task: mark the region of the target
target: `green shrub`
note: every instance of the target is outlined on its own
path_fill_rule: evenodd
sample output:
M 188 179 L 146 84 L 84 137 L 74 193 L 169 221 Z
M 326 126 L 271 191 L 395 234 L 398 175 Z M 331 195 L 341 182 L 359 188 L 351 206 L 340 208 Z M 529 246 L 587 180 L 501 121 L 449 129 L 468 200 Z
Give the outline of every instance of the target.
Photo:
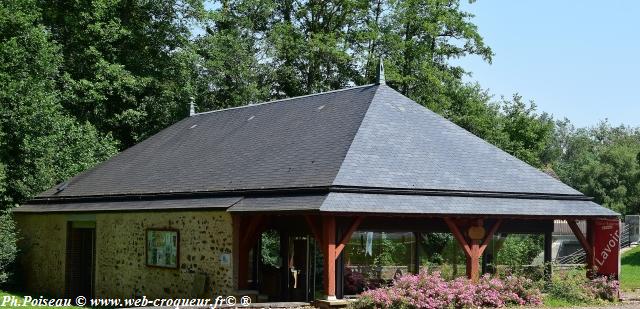
M 596 304 L 613 301 L 618 301 L 619 291 L 619 282 L 616 280 L 612 280 L 605 277 L 600 277 L 590 280 L 586 278 L 584 268 L 562 271 L 557 271 L 553 276 L 551 282 L 547 285 L 545 289 L 548 294 L 548 298 L 570 304 Z
M 570 303 L 586 303 L 591 300 L 590 296 L 584 288 L 585 278 L 585 273 L 578 271 L 563 271 L 553 275 L 551 282 L 547 286 L 546 291 L 550 297 L 555 299 L 564 300 Z
M 11 268 L 16 258 L 17 252 L 17 237 L 15 224 L 12 217 L 9 213 L 5 212 L 0 215 L 0 285 L 5 284 L 9 281 L 11 273 Z

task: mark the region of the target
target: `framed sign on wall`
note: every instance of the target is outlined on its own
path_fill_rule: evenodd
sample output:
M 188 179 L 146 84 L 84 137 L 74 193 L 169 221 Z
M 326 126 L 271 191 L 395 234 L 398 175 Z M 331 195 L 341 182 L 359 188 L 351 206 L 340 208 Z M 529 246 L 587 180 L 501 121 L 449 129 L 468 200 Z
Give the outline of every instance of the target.
M 167 268 L 178 268 L 179 244 L 179 234 L 177 230 L 163 229 L 148 229 L 146 232 L 146 261 L 147 266 Z

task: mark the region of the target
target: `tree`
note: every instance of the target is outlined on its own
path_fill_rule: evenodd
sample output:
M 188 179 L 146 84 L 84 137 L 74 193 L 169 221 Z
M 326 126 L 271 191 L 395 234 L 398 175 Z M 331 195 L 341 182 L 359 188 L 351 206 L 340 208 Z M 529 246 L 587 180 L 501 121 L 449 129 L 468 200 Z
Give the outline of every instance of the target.
M 478 84 L 464 84 L 460 82 L 456 82 L 449 85 L 448 96 L 448 100 L 444 103 L 438 106 L 437 112 L 466 130 L 492 143 L 497 144 L 501 143 L 504 139 L 504 134 L 501 129 L 503 124 L 502 121 L 502 116 L 499 104 L 491 102 L 491 95 Z
M 640 152 L 640 131 L 625 126 L 613 127 L 606 121 L 595 127 L 584 129 L 575 129 L 569 121 L 556 123 L 556 143 L 560 153 L 559 159 L 552 165 L 562 180 L 589 196 L 593 196 L 596 202 L 623 214 L 637 214 L 640 210 L 640 165 L 637 159 Z
M 39 24 L 40 16 L 36 1 L 10 1 L 0 7 L 0 130 L 0 166 L 4 167 L 4 180 L 0 186 L 0 205 L 5 209 L 25 200 L 61 181 L 107 158 L 115 152 L 114 141 L 108 136 L 99 134 L 93 126 L 87 123 L 77 123 L 75 118 L 67 115 L 60 104 L 60 94 L 56 89 L 55 83 L 59 76 L 59 67 L 61 63 L 60 49 L 50 38 L 48 31 Z
M 443 110 L 442 106 L 449 106 L 450 90 L 456 90 L 450 86 L 460 81 L 465 72 L 463 68 L 451 64 L 449 60 L 471 55 L 477 55 L 490 62 L 494 53 L 486 46 L 476 27 L 470 20 L 474 16 L 459 9 L 459 1 L 429 0 L 407 0 L 405 1 L 390 1 L 391 11 L 385 20 L 385 25 L 380 47 L 386 58 L 387 71 L 388 75 L 387 80 L 389 84 L 405 95 L 436 111 Z
M 62 59 L 62 77 L 55 88 L 62 92 L 64 108 L 81 121 L 88 121 L 104 134 L 112 134 L 123 150 L 186 115 L 189 99 L 194 93 L 194 62 L 191 34 L 192 23 L 203 17 L 203 2 L 195 0 L 177 1 L 160 1 L 92 0 L 88 1 L 40 1 L 43 12 L 42 22 L 51 32 L 51 37 L 61 45 Z
M 504 137 L 496 143 L 500 148 L 526 162 L 540 169 L 543 165 L 542 159 L 553 134 L 554 126 L 553 119 L 548 115 L 544 113 L 539 116 L 536 112 L 536 106 L 534 102 L 530 102 L 528 106 L 519 94 L 514 94 L 511 100 L 503 99 L 502 104 L 503 117 L 502 122 L 502 130 Z
M 0 215 L 0 285 L 7 283 L 12 275 L 11 271 L 12 265 L 18 253 L 16 242 L 18 237 L 16 233 L 15 223 L 7 212 L 2 212 Z
M 265 26 L 258 26 L 265 17 L 256 15 L 255 10 L 249 10 L 244 7 L 245 3 L 232 3 L 224 2 L 219 10 L 210 13 L 206 23 L 205 34 L 196 39 L 195 44 L 198 53 L 197 88 L 196 99 L 201 110 L 211 110 L 236 106 L 265 101 L 269 98 L 270 90 L 266 82 L 266 67 L 257 60 L 258 51 L 257 40 L 248 29 L 261 28 Z M 267 10 L 260 8 L 260 13 Z
M 359 29 L 359 18 L 367 8 L 367 1 L 347 0 L 333 1 L 329 2 L 316 0 L 306 1 L 287 1 L 278 2 L 269 22 L 271 26 L 265 32 L 265 45 L 268 62 L 274 69 L 272 74 L 276 97 L 288 97 L 342 88 L 354 82 L 359 77 L 351 47 L 362 42 L 353 36 Z

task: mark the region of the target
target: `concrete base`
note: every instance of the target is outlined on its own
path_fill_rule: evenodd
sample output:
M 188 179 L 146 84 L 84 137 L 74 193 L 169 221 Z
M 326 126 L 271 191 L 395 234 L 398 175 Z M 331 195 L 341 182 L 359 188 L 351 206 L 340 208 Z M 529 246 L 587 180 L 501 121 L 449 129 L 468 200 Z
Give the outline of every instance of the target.
M 228 296 L 232 296 L 235 297 L 235 298 L 238 303 L 242 297 L 246 296 L 250 297 L 252 303 L 257 303 L 261 301 L 258 296 L 259 296 L 259 292 L 256 290 L 236 290 Z
M 330 300 L 326 299 L 328 300 L 318 300 L 314 301 L 313 305 L 317 308 L 323 309 L 338 308 L 345 308 L 349 304 L 349 300 L 339 299 Z

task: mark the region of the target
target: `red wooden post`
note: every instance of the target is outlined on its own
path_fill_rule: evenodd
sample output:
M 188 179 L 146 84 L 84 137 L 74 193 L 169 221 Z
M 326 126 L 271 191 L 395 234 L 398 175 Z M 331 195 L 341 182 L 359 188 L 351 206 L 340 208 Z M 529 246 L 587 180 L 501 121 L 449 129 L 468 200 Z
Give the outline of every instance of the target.
M 235 215 L 232 217 L 233 221 L 233 239 L 234 259 L 237 274 L 237 287 L 239 290 L 248 289 L 248 256 L 249 252 L 244 248 L 242 239 L 244 238 L 244 234 L 241 227 L 245 221 L 241 216 Z
M 471 254 L 467 258 L 467 277 L 471 279 L 476 284 L 479 280 L 479 270 L 480 246 L 478 240 L 472 240 L 470 248 Z
M 249 289 L 249 254 L 252 248 L 258 239 L 262 230 L 264 221 L 261 215 L 247 217 L 235 216 L 233 217 L 234 239 L 234 248 L 237 248 L 237 266 L 238 290 Z
M 496 222 L 489 231 L 482 239 L 473 239 L 469 242 L 461 232 L 455 221 L 450 218 L 444 218 L 445 222 L 448 226 L 457 241 L 464 251 L 466 258 L 466 275 L 474 282 L 478 282 L 480 274 L 479 265 L 480 257 L 486 248 L 493 235 L 498 229 L 502 222 L 501 218 Z M 482 220 L 479 219 L 474 222 L 475 228 L 482 227 Z
M 596 269 L 594 261 L 595 255 L 595 247 L 594 238 L 595 226 L 594 228 L 595 222 L 592 220 L 586 220 L 586 235 L 587 241 L 590 246 L 589 254 L 586 256 L 587 270 L 587 278 L 594 278 L 596 275 Z
M 587 266 L 587 277 L 591 278 L 593 275 L 594 266 L 593 259 L 594 255 L 593 242 L 593 221 L 586 221 L 586 238 L 578 226 L 576 220 L 566 220 L 569 226 L 581 245 L 585 253 L 585 258 Z
M 365 218 L 362 216 L 358 216 L 360 217 L 356 217 L 352 223 L 349 228 L 344 234 L 342 238 L 338 244 L 336 245 L 335 256 L 336 260 L 339 257 L 346 245 L 349 241 L 350 240 L 352 235 L 359 226 L 362 221 Z
M 336 221 L 334 216 L 323 216 L 323 225 L 324 257 L 324 282 L 326 295 L 328 300 L 336 300 L 336 276 L 335 278 L 336 270 L 335 266 L 336 232 Z

